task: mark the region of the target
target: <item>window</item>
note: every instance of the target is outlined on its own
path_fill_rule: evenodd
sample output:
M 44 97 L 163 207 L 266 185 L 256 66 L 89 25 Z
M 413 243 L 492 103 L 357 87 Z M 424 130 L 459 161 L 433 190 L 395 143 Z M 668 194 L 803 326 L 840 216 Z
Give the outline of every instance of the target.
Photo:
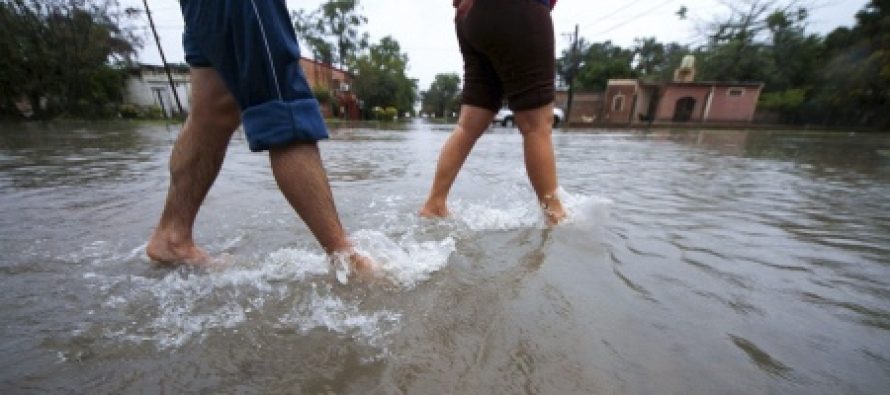
M 743 96 L 745 92 L 745 88 L 730 88 L 726 94 L 730 97 L 739 97 Z
M 613 99 L 613 112 L 619 112 L 623 111 L 624 107 L 624 102 L 625 98 L 623 94 L 617 94 Z

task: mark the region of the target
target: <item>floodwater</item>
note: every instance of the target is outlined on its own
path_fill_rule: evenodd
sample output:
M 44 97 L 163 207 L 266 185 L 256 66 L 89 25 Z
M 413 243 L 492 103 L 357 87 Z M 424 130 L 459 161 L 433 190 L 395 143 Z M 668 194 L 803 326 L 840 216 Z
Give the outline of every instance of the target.
M 513 129 L 495 128 L 480 140 L 452 192 L 453 219 L 421 220 L 415 214 L 429 187 L 438 151 L 451 127 L 414 123 L 401 130 L 340 129 L 321 147 L 342 218 L 362 249 L 383 263 L 389 284 L 341 284 L 306 229 L 278 193 L 265 155 L 249 153 L 240 134 L 233 141 L 227 161 L 198 218 L 195 238 L 213 254 L 228 256 L 233 266 L 212 272 L 154 267 L 144 256 L 144 246 L 161 209 L 167 186 L 166 164 L 175 130 L 161 125 L 3 125 L 0 134 L 0 393 L 84 393 L 589 394 L 882 394 L 890 387 L 890 135 L 850 133 L 703 131 L 557 131 L 554 136 L 562 185 L 573 219 L 554 229 L 544 227 L 521 163 L 521 138 Z

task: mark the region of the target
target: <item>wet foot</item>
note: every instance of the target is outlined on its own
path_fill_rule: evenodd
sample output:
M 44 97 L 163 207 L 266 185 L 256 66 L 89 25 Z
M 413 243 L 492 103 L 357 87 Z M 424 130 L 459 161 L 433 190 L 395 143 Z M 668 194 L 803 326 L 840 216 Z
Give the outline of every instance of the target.
M 558 210 L 552 209 L 544 211 L 547 218 L 547 224 L 550 226 L 554 226 L 559 224 L 564 221 L 568 217 L 564 210 L 561 208 Z
M 558 197 L 551 195 L 544 198 L 541 202 L 541 206 L 545 215 L 548 226 L 554 226 L 564 221 L 567 217 L 566 211 Z
M 155 233 L 149 242 L 146 248 L 146 253 L 151 260 L 157 263 L 165 265 L 176 265 L 183 264 L 200 267 L 206 267 L 213 264 L 213 259 L 202 249 L 196 246 L 193 241 L 185 242 L 173 242 L 168 240 L 162 235 Z
M 362 280 L 371 280 L 379 278 L 382 274 L 381 267 L 379 263 L 368 257 L 353 250 L 349 251 L 337 252 L 331 255 L 331 263 L 337 268 L 341 268 L 345 266 L 347 269 L 347 274 L 349 278 L 356 278 Z M 341 279 L 343 282 L 345 279 Z
M 440 204 L 428 202 L 420 209 L 418 214 L 422 217 L 427 218 L 444 218 L 449 216 L 450 214 L 444 202 Z
M 353 273 L 360 277 L 365 277 L 370 276 L 375 277 L 380 274 L 381 267 L 377 262 L 366 256 L 353 252 L 348 259 Z

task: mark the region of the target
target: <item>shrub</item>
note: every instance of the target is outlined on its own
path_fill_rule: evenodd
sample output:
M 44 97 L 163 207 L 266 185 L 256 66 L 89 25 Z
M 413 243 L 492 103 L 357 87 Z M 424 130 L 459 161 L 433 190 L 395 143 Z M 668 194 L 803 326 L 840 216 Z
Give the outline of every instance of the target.
M 122 118 L 129 119 L 135 119 L 140 117 L 141 113 L 139 109 L 134 105 L 130 104 L 121 104 L 118 109 L 119 114 Z
M 784 122 L 796 123 L 801 121 L 801 116 L 806 98 L 806 91 L 803 89 L 789 89 L 789 90 L 765 93 L 761 97 L 759 101 L 759 105 L 762 109 L 774 112 L 779 115 L 780 120 Z
M 155 106 L 148 107 L 143 109 L 142 116 L 143 118 L 152 119 L 159 119 L 164 118 L 164 112 L 159 106 L 155 105 Z
M 802 89 L 790 89 L 788 90 L 775 92 L 765 93 L 761 96 L 759 105 L 766 109 L 781 111 L 793 111 L 799 109 L 804 102 L 806 97 L 806 92 Z
M 394 107 L 386 107 L 384 111 L 383 110 L 383 114 L 386 120 L 396 120 L 398 117 L 398 110 Z
M 371 112 L 375 120 L 380 120 L 385 116 L 385 112 L 384 109 L 378 106 L 376 106 L 371 109 Z

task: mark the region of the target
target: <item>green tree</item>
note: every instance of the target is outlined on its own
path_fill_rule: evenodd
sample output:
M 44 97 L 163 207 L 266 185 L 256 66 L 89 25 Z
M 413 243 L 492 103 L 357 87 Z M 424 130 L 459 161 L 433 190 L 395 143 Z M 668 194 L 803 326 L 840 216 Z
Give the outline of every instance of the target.
M 450 113 L 458 113 L 460 105 L 460 77 L 456 74 L 440 74 L 436 75 L 428 90 L 421 93 L 422 112 L 432 114 L 436 117 L 447 117 Z
M 806 100 L 806 90 L 793 88 L 779 91 L 769 92 L 762 93 L 758 104 L 759 108 L 776 112 L 779 116 L 781 121 L 792 123 L 797 123 L 802 121 L 801 116 L 801 112 Z
M 584 61 L 583 54 L 589 48 L 590 44 L 583 38 L 579 38 L 576 44 L 577 48 L 575 51 L 571 46 L 563 51 L 562 55 L 556 59 L 556 67 L 557 75 L 567 84 L 571 84 L 576 76 Z
M 370 116 L 370 110 L 375 107 L 394 107 L 401 113 L 411 113 L 417 98 L 417 90 L 416 81 L 407 77 L 406 72 L 408 61 L 408 56 L 402 52 L 399 43 L 388 35 L 377 44 L 371 45 L 367 53 L 360 55 L 352 62 L 350 69 L 355 75 L 353 89 L 363 103 L 363 107 L 366 116 Z
M 0 56 L 3 60 L 0 70 L 0 113 L 17 114 L 15 102 L 28 101 L 37 117 L 44 118 L 63 113 L 78 116 L 102 116 L 116 113 L 116 104 L 120 103 L 126 74 L 126 66 L 130 64 L 140 43 L 132 28 L 127 25 L 127 20 L 138 15 L 138 11 L 122 8 L 116 0 L 5 0 L 0 3 Z
M 766 84 L 765 92 L 761 97 L 760 105 L 765 109 L 770 109 L 777 112 L 783 121 L 791 123 L 799 123 L 804 121 L 804 112 L 814 87 L 824 42 L 819 36 L 806 34 L 807 11 L 801 8 L 793 12 L 778 10 L 767 17 L 767 26 L 770 36 L 769 47 L 772 72 L 762 77 Z
M 814 82 L 816 71 L 819 65 L 819 57 L 823 46 L 822 39 L 815 35 L 809 35 L 805 32 L 807 13 L 803 8 L 792 14 L 780 11 L 775 12 L 767 18 L 767 23 L 771 36 L 771 59 L 775 72 L 765 80 L 771 91 L 781 91 L 797 88 L 811 89 Z
M 556 59 L 556 68 L 557 76 L 560 77 L 568 88 L 568 96 L 565 110 L 567 119 L 571 119 L 572 115 L 575 88 L 576 88 L 575 80 L 584 62 L 583 53 L 586 52 L 590 45 L 584 38 L 578 37 L 578 28 L 576 24 L 575 34 L 572 37 L 570 47 L 563 52 L 562 56 Z
M 797 0 L 741 0 L 724 3 L 730 13 L 703 27 L 708 36 L 707 45 L 699 50 L 699 74 L 702 79 L 728 81 L 764 81 L 776 71 L 770 44 L 765 40 L 770 28 L 770 18 L 778 14 L 789 15 L 792 11 L 806 13 L 805 9 L 800 7 Z
M 840 28 L 829 34 L 825 41 L 825 51 L 823 58 L 826 64 L 819 72 L 817 90 L 812 101 L 810 117 L 834 124 L 859 124 L 890 128 L 890 114 L 887 110 L 890 106 L 890 2 L 883 0 L 872 0 L 856 15 L 857 23 L 853 29 Z
M 310 48 L 316 60 L 344 67 L 360 52 L 368 46 L 368 34 L 360 31 L 361 27 L 367 23 L 367 18 L 359 11 L 359 0 L 330 0 L 320 5 L 318 9 L 310 12 L 301 9 L 292 14 L 295 29 L 301 38 Z
M 637 74 L 632 65 L 635 53 L 629 49 L 625 49 L 615 45 L 610 41 L 595 43 L 587 47 L 582 56 L 583 60 L 575 80 L 578 89 L 597 90 L 604 90 L 609 79 L 624 78 L 636 78 Z
M 667 52 L 664 44 L 658 42 L 656 38 L 652 37 L 650 38 L 639 38 L 635 39 L 635 44 L 632 50 L 634 54 L 634 60 L 635 64 L 634 69 L 641 77 L 652 80 L 662 73 L 664 69 L 668 67 L 667 60 Z

